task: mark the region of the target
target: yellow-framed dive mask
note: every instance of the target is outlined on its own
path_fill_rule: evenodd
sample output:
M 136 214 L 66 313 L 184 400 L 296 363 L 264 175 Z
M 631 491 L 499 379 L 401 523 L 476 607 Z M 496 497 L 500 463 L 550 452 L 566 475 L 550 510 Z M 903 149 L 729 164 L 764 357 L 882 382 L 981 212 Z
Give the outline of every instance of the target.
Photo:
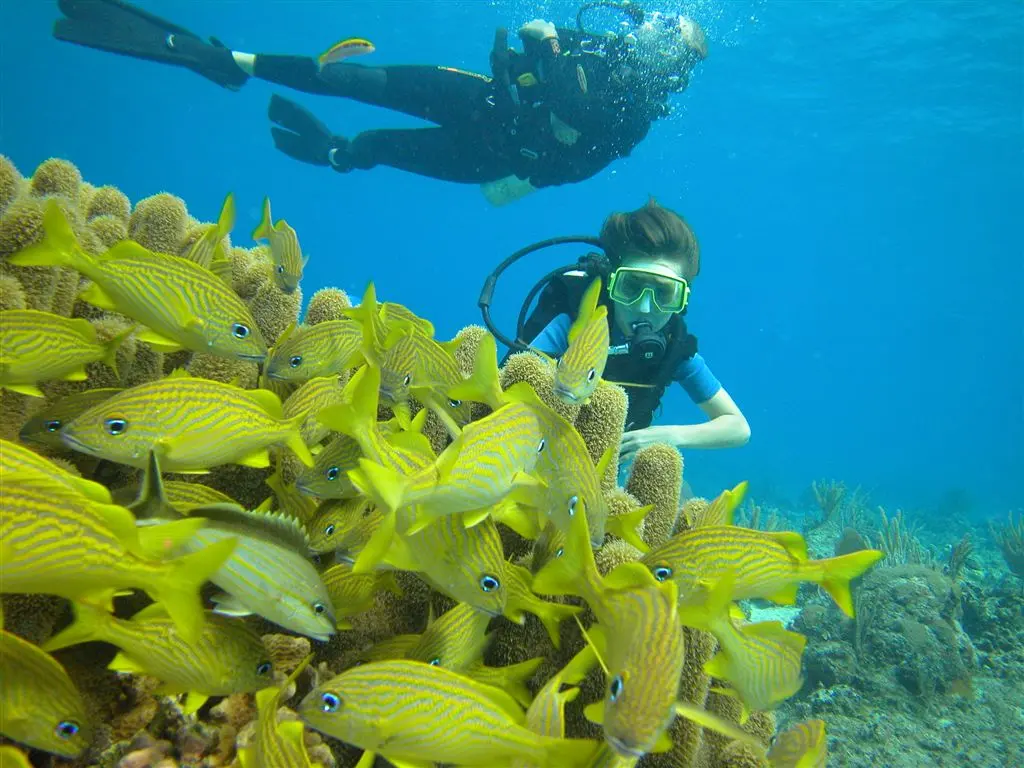
M 659 311 L 667 313 L 679 313 L 687 306 L 690 292 L 688 281 L 666 269 L 631 267 L 620 267 L 610 274 L 608 289 L 609 297 L 618 304 L 628 306 L 639 302 L 645 293 L 649 293 L 652 303 Z

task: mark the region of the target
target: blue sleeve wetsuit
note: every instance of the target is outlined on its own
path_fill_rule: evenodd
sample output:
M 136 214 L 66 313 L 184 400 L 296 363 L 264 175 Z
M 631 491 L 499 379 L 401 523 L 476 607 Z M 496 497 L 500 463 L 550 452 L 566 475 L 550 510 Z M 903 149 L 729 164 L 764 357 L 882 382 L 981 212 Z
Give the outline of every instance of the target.
M 696 354 L 691 358 L 684 360 L 676 370 L 673 379 L 680 384 L 695 404 L 704 403 L 716 394 L 722 387 L 700 354 Z M 530 346 L 553 357 L 560 357 L 568 347 L 568 335 L 572 320 L 568 314 L 563 313 L 552 319 L 530 344 Z M 613 337 L 617 334 L 617 329 L 612 329 Z M 617 341 L 613 338 L 613 343 L 622 343 Z

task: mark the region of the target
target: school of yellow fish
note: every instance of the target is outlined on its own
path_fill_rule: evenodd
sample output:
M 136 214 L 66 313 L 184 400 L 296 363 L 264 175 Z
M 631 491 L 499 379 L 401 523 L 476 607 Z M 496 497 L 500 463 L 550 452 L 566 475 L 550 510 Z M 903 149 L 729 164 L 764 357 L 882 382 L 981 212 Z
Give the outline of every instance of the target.
M 435 339 L 433 326 L 402 305 L 378 301 L 372 283 L 357 306 L 316 325 L 297 324 L 267 341 L 247 304 L 230 288 L 230 255 L 221 244 L 235 220 L 230 194 L 218 220 L 185 256 L 166 255 L 126 239 L 96 255 L 83 249 L 64 209 L 52 198 L 45 207 L 42 238 L 8 257 L 6 269 L 52 267 L 75 270 L 88 280 L 78 299 L 130 319 L 129 331 L 101 341 L 88 320 L 32 309 L 0 310 L 0 387 L 39 402 L 14 439 L 0 440 L 0 593 L 57 595 L 71 601 L 73 620 L 39 646 L 0 629 L 0 734 L 26 747 L 72 758 L 88 750 L 95 727 L 75 685 L 50 652 L 96 639 L 118 647 L 109 669 L 159 678 L 161 694 L 179 696 L 184 713 L 196 713 L 209 698 L 253 692 L 259 715 L 254 739 L 237 754 L 243 768 L 311 766 L 302 735 L 306 726 L 362 750 L 361 768 L 381 756 L 398 768 L 435 766 L 631 766 L 673 748 L 673 723 L 681 717 L 776 768 L 825 766 L 827 741 L 822 721 L 803 722 L 766 744 L 742 726 L 753 713 L 769 711 L 799 690 L 805 638 L 775 622 L 748 623 L 736 601 L 755 597 L 792 605 L 802 582 L 818 584 L 851 616 L 850 582 L 882 557 L 875 549 L 813 561 L 800 534 L 757 531 L 732 525 L 745 483 L 723 494 L 654 547 L 642 536 L 650 505 L 621 510 L 603 481 L 615 459 L 613 446 L 595 456 L 563 408 L 595 397 L 607 353 L 607 320 L 588 291 L 564 358 L 546 363 L 549 389 L 522 381 L 503 386 L 494 337 L 479 333 L 475 350 Z M 453 605 L 418 634 L 396 634 L 362 650 L 357 664 L 322 675 L 294 707 L 301 720 L 276 720 L 285 690 L 307 670 L 308 659 L 283 682 L 248 615 L 314 641 L 314 656 L 384 594 L 401 594 L 401 573 L 414 574 Z M 46 381 L 84 381 L 97 362 L 116 367 L 116 351 L 128 336 L 165 354 L 183 350 L 261 365 L 260 387 L 206 378 L 179 370 L 130 386 L 89 388 L 43 401 Z M 719 694 L 738 702 L 738 719 L 679 698 L 689 639 L 710 632 L 718 646 L 704 667 Z M 277 291 L 296 292 L 305 262 L 293 228 L 272 222 L 268 200 L 254 237 L 267 238 Z M 485 653 L 506 624 L 525 625 L 527 613 L 536 616 L 550 642 L 548 654 L 499 668 L 484 664 Z M 226 465 L 270 471 L 268 501 L 254 510 L 202 482 L 207 472 Z M 599 738 L 566 737 L 569 714 L 588 677 L 600 674 L 602 695 L 582 710 Z M 140 481 L 113 490 L 50 458 L 86 468 L 106 463 L 143 470 Z M 601 573 L 594 552 L 618 539 L 636 548 L 636 558 Z M 117 614 L 116 598 L 136 589 L 154 601 L 130 617 Z M 533 547 L 518 563 L 506 549 L 510 531 Z M 18 766 L 22 753 L 5 744 L 0 756 Z M 218 591 L 204 603 L 199 590 L 210 582 Z M 540 680 L 541 665 L 554 659 L 559 666 Z

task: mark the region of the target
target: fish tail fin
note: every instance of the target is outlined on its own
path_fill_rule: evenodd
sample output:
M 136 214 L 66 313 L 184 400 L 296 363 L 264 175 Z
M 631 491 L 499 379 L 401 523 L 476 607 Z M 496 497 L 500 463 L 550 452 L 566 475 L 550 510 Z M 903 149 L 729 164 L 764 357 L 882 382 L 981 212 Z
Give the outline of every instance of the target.
M 205 618 L 199 591 L 203 584 L 218 570 L 234 551 L 236 539 L 228 538 L 207 546 L 200 550 L 167 563 L 167 568 L 151 587 L 151 597 L 165 605 L 168 615 L 174 620 L 185 642 L 196 642 L 200 636 Z
M 648 505 L 621 515 L 611 515 L 607 517 L 605 527 L 607 531 L 629 543 L 643 553 L 647 553 L 650 548 L 642 539 L 638 532 L 638 528 L 643 522 L 647 514 L 653 509 L 653 505 Z
M 850 582 L 864 573 L 883 557 L 884 553 L 879 550 L 864 550 L 816 562 L 814 565 L 821 573 L 820 585 L 833 599 L 842 611 L 852 619 L 855 614 L 850 587 Z
M 302 437 L 302 427 L 308 416 L 308 409 L 285 421 L 285 430 L 284 443 L 297 457 L 305 466 L 310 467 L 314 466 L 314 459 Z
M 216 226 L 216 230 L 220 239 L 228 235 L 234 228 L 236 216 L 236 211 L 233 193 L 229 192 L 226 196 Z
M 109 366 L 116 376 L 120 377 L 117 366 L 117 355 L 121 346 L 136 330 L 136 326 L 132 325 L 106 342 L 106 353 L 101 361 Z
M 526 661 L 500 668 L 501 680 L 499 687 L 505 691 L 524 707 L 528 707 L 533 698 L 526 684 L 545 660 L 545 657 L 537 657 Z
M 51 199 L 47 203 L 43 216 L 43 236 L 40 241 L 29 246 L 8 257 L 8 262 L 20 266 L 61 266 L 76 269 L 89 258 L 81 249 L 69 221 L 55 200 Z
M 51 652 L 82 643 L 105 639 L 107 635 L 106 629 L 113 618 L 107 611 L 98 606 L 82 602 L 74 601 L 72 605 L 74 616 L 72 623 L 66 628 L 50 638 L 40 646 L 45 652 Z
M 395 534 L 396 516 L 395 512 L 386 512 L 380 524 L 357 556 L 352 568 L 352 573 L 367 573 L 373 571 L 379 563 L 383 561 L 391 549 L 393 543 L 396 539 Z
M 401 507 L 408 483 L 406 478 L 393 470 L 364 458 L 360 458 L 358 468 L 349 471 L 348 475 L 350 480 L 359 492 L 371 499 L 379 507 L 385 510 L 394 511 Z
M 484 403 L 493 409 L 497 409 L 507 401 L 500 384 L 500 377 L 497 360 L 497 350 L 495 338 L 488 332 L 480 341 L 474 359 L 473 371 L 469 377 L 445 393 L 452 399 Z
M 593 764 L 593 760 L 601 744 L 595 740 L 577 739 L 562 739 L 550 738 L 544 740 L 545 752 L 544 768 L 582 768 Z
M 563 621 L 582 612 L 582 607 L 561 604 L 542 600 L 542 604 L 535 606 L 534 612 L 545 628 L 555 648 L 560 650 L 560 626 Z
M 253 232 L 251 236 L 253 240 L 260 239 L 265 239 L 269 238 L 272 231 L 272 223 L 270 202 L 269 197 L 265 197 L 263 205 L 261 221 Z
M 565 594 L 579 596 L 592 605 L 599 599 L 604 586 L 598 570 L 591 545 L 584 502 L 580 500 L 576 513 L 571 520 L 570 528 L 561 556 L 554 557 L 535 574 L 533 582 L 533 589 L 535 593 L 552 595 Z
M 317 415 L 320 422 L 334 431 L 340 432 L 353 438 L 366 453 L 372 444 L 372 435 L 377 423 L 377 415 L 379 398 L 380 372 L 377 368 L 364 365 L 351 377 L 343 392 L 343 396 L 347 401 L 324 409 Z

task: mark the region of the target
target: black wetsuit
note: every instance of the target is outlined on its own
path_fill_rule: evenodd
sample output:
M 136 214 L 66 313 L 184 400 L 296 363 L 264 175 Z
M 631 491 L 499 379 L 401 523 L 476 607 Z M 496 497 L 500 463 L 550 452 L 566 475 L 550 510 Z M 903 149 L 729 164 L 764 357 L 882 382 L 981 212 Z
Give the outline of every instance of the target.
M 516 105 L 495 79 L 482 75 L 441 66 L 401 66 L 371 67 L 353 63 L 336 63 L 321 71 L 313 58 L 258 54 L 253 71 L 258 78 L 310 93 L 339 96 L 401 112 L 436 123 L 437 128 L 368 130 L 352 138 L 349 149 L 353 168 L 385 165 L 444 180 L 474 183 L 496 180 L 514 174 L 538 187 L 577 182 L 591 177 L 615 159 L 629 154 L 648 132 L 652 121 L 667 113 L 666 92 L 651 93 L 612 54 L 584 51 L 575 32 L 559 29 L 559 37 L 568 50 L 543 64 L 544 78 L 529 77 L 539 69 L 537 58 L 510 51 L 509 75 L 520 104 Z M 551 114 L 580 133 L 575 143 L 568 145 L 555 138 Z

